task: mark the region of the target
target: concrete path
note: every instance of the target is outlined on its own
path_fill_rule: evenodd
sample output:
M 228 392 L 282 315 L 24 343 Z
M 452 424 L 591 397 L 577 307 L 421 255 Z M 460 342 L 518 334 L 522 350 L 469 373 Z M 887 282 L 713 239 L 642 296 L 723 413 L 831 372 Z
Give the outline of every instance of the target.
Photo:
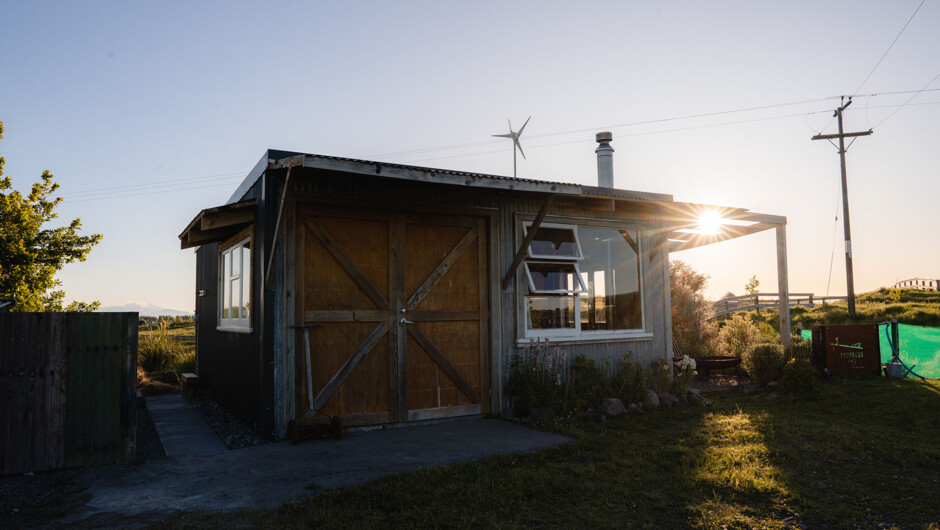
M 245 508 L 259 509 L 276 507 L 287 501 L 306 499 L 319 488 L 333 488 L 370 482 L 384 475 L 424 467 L 441 466 L 465 460 L 479 459 L 492 454 L 530 452 L 572 442 L 563 436 L 539 432 L 505 420 L 468 418 L 438 424 L 369 431 L 345 433 L 342 440 L 311 440 L 292 446 L 286 442 L 212 454 L 176 456 L 143 465 L 109 467 L 86 479 L 68 515 L 56 522 L 67 525 L 78 523 L 122 526 L 130 522 L 155 521 L 179 511 L 229 511 Z
M 228 450 L 216 434 L 194 408 L 179 393 L 145 397 L 148 410 L 167 456 L 202 455 L 221 453 Z

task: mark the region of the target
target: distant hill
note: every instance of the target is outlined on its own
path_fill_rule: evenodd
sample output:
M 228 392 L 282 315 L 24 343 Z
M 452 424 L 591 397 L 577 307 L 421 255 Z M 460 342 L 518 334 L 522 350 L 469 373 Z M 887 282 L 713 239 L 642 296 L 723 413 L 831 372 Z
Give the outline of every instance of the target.
M 121 306 L 112 306 L 102 307 L 97 310 L 100 312 L 137 312 L 142 316 L 189 316 L 193 315 L 193 311 L 183 311 L 172 309 L 159 307 L 152 304 L 137 302 L 132 302 Z

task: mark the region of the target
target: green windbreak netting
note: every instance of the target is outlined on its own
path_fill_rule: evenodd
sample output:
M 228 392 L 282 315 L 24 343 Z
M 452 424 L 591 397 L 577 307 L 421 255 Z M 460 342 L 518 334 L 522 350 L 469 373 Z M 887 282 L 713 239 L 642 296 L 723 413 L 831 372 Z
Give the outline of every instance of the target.
M 940 328 L 899 324 L 900 359 L 909 367 L 914 365 L 914 372 L 929 378 L 940 378 Z M 885 329 L 890 327 L 886 324 L 879 325 L 881 360 L 884 363 L 890 362 L 892 355 L 891 349 Z M 812 340 L 812 330 L 802 330 L 801 335 L 804 340 Z

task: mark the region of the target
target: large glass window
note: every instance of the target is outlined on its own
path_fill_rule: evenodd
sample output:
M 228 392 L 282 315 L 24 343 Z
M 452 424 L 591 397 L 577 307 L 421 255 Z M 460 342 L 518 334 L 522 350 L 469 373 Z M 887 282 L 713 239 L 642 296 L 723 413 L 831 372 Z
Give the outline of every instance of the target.
M 233 329 L 250 329 L 251 301 L 251 242 L 250 237 L 222 250 L 221 254 L 220 279 L 220 300 L 219 327 Z
M 643 331 L 642 286 L 639 235 L 637 230 L 599 226 L 547 224 L 539 228 L 529 248 L 525 269 L 527 282 L 524 300 L 527 337 L 567 336 L 588 338 L 602 333 Z
M 581 264 L 582 275 L 587 285 L 587 292 L 580 295 L 580 318 L 582 331 L 613 330 L 634 330 L 643 328 L 639 254 L 636 231 L 583 226 L 579 230 L 585 257 Z

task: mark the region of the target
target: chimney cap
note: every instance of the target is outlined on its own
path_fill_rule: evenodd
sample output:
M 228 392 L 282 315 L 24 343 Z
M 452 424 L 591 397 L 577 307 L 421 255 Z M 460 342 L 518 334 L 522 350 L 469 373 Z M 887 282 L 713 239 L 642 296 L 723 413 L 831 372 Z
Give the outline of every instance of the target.
M 598 143 L 606 143 L 612 141 L 612 132 L 600 132 L 596 133 L 595 138 Z

